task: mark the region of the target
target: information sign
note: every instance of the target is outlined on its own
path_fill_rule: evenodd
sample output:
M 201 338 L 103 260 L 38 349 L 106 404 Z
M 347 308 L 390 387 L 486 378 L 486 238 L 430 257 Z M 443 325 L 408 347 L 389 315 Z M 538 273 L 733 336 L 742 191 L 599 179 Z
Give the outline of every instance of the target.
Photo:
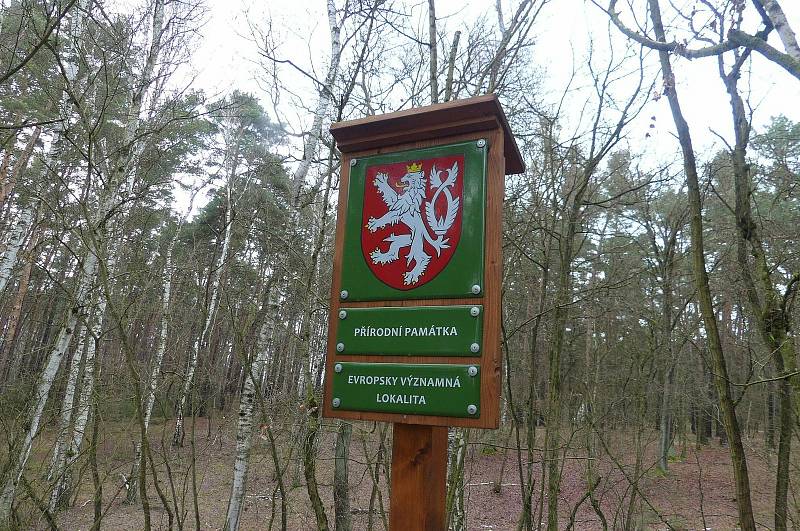
M 477 357 L 481 355 L 483 320 L 483 305 L 452 305 L 446 306 L 380 307 L 340 309 L 336 349 L 338 355 L 412 355 Z
M 332 402 L 335 409 L 359 411 L 367 411 L 457 417 L 478 417 L 480 413 L 480 365 L 417 364 L 335 362 L 332 383 Z
M 502 214 L 504 175 L 524 172 L 524 165 L 498 98 L 492 94 L 334 124 L 330 131 L 342 155 L 322 410 L 323 417 L 342 419 L 393 422 L 391 489 L 389 531 L 446 530 L 447 427 L 498 428 L 500 417 L 502 358 L 500 349 L 502 270 Z

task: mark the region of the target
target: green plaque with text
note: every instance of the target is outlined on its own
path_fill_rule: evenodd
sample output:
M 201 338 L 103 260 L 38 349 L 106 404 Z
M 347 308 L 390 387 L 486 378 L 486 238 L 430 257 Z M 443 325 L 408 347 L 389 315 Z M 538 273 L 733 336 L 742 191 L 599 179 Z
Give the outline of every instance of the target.
M 483 322 L 483 309 L 481 305 L 454 305 L 448 306 L 390 307 L 368 308 L 345 308 L 340 310 L 337 334 L 337 350 L 338 354 L 381 355 L 481 356 Z
M 371 363 L 335 362 L 332 378 L 332 407 L 341 410 L 473 418 L 480 417 L 480 368 L 479 364 L 467 365 Z

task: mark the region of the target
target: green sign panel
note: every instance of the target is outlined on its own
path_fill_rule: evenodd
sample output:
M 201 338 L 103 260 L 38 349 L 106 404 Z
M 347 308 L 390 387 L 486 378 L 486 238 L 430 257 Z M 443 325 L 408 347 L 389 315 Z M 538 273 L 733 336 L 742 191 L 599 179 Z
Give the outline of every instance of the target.
M 346 308 L 340 310 L 337 334 L 337 352 L 341 354 L 460 356 L 481 356 L 483 314 L 482 305 L 454 305 L 449 306 L 391 307 L 369 308 Z
M 339 410 L 476 418 L 480 417 L 480 365 L 364 363 L 336 362 L 332 379 L 332 407 Z
M 485 139 L 428 148 L 371 156 L 351 161 L 343 247 L 340 300 L 351 301 L 471 297 L 482 295 L 484 274 L 484 229 L 485 187 L 488 145 Z

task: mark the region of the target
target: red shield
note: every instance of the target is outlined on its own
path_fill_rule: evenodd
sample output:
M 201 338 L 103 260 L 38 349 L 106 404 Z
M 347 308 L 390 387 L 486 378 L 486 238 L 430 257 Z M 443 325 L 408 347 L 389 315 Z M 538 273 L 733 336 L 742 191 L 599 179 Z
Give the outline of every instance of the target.
M 410 160 L 399 163 L 369 166 L 366 170 L 361 236 L 362 252 L 368 266 L 378 279 L 394 289 L 411 290 L 433 280 L 446 266 L 454 254 L 461 235 L 463 198 L 464 155 Z

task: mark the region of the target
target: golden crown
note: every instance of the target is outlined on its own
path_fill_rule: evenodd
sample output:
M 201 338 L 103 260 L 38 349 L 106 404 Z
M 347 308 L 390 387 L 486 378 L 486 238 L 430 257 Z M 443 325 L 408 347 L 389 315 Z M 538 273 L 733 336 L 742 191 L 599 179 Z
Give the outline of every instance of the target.
M 422 164 L 413 163 L 409 165 L 407 165 L 407 172 L 412 173 L 414 173 L 422 171 Z

